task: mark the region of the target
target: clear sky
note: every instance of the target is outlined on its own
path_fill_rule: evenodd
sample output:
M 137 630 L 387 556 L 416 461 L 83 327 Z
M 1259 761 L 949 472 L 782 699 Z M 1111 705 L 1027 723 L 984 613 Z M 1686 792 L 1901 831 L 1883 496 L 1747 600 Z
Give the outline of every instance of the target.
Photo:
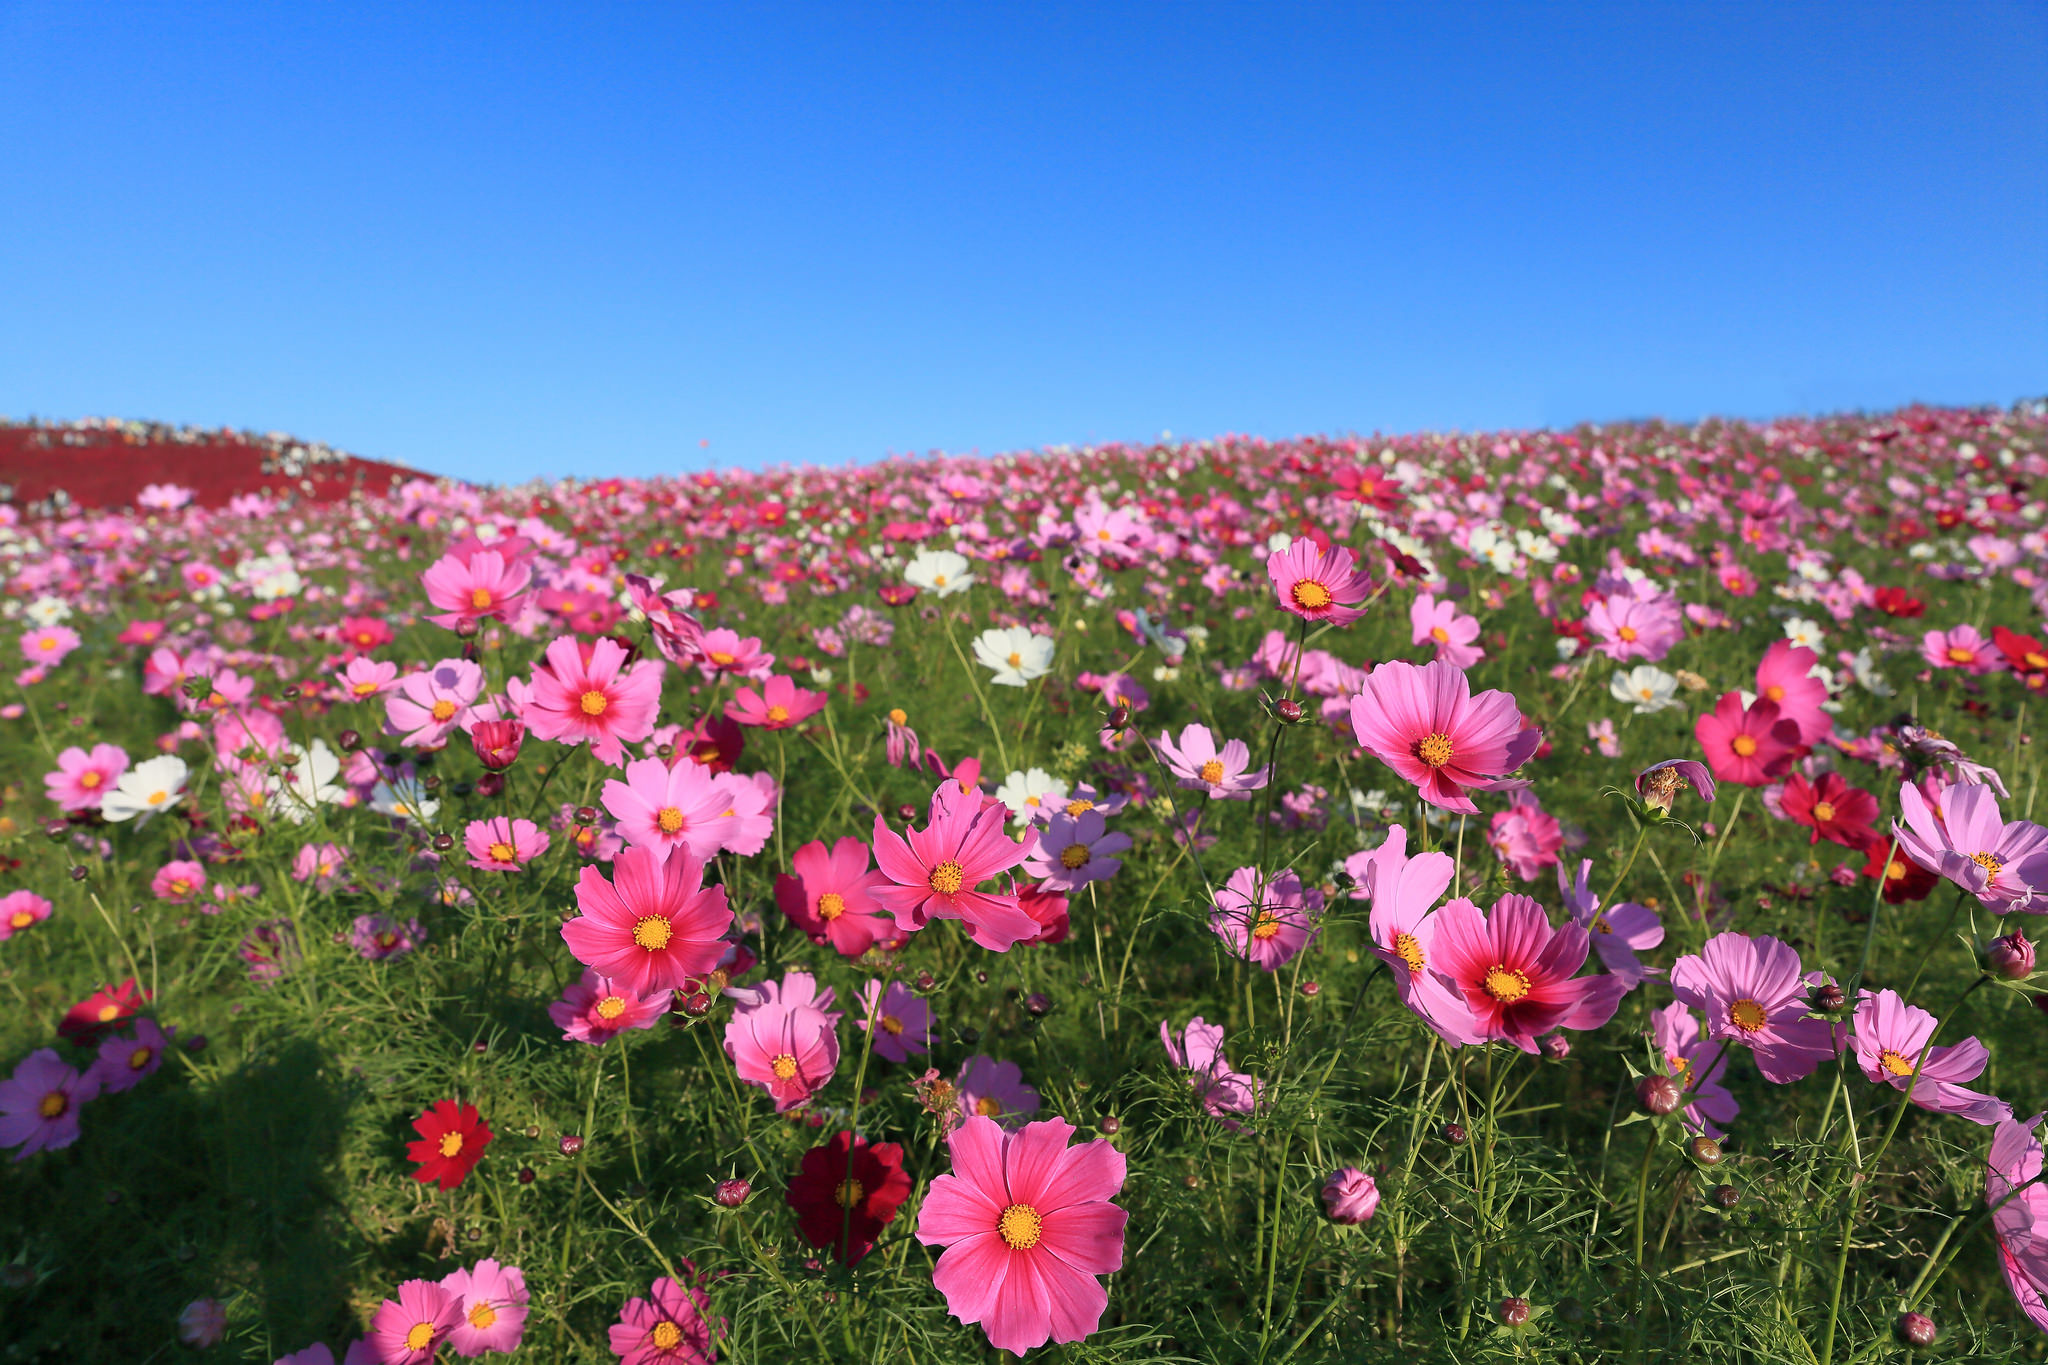
M 1113 4 L 766 5 L 115 4 L 0 1 L 0 414 L 135 416 L 281 430 L 468 478 L 622 474 L 1155 437 L 1525 426 L 1635 416 L 1761 415 L 1926 401 L 2001 402 L 2048 393 L 2048 6 L 2041 3 L 1476 5 Z

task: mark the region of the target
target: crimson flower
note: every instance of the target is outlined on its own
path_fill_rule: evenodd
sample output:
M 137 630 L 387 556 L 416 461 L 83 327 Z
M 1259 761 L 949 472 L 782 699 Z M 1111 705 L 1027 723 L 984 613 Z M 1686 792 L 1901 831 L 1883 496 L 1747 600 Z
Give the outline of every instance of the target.
M 1717 780 L 1758 788 L 1787 771 L 1801 742 L 1801 732 L 1795 722 L 1782 718 L 1778 704 L 1763 698 L 1744 709 L 1739 694 L 1732 692 L 1722 695 L 1713 712 L 1701 715 L 1696 722 L 1695 735 Z
M 1872 825 L 1878 814 L 1878 801 L 1872 793 L 1849 785 L 1838 773 L 1824 773 L 1816 783 L 1810 784 L 1796 772 L 1787 778 L 1780 802 L 1787 817 L 1811 829 L 1810 845 L 1824 838 L 1852 849 L 1863 850 L 1876 836 Z
M 804 1152 L 799 1173 L 790 1179 L 785 1199 L 797 1215 L 799 1232 L 813 1245 L 828 1250 L 845 1265 L 855 1264 L 871 1250 L 882 1229 L 896 1218 L 900 1205 L 908 1198 L 913 1184 L 904 1169 L 901 1147 L 891 1143 L 871 1143 L 842 1131 L 826 1143 Z
M 453 1189 L 470 1173 L 494 1135 L 474 1106 L 443 1099 L 432 1104 L 412 1125 L 421 1138 L 408 1145 L 407 1155 L 418 1167 L 413 1176 L 423 1184 L 438 1183 L 443 1190 Z

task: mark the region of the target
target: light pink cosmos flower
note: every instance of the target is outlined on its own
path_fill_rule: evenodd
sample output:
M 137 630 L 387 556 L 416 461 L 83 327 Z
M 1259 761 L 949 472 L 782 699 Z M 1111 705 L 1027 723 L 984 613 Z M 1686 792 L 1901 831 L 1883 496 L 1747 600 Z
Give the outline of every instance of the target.
M 1073 891 L 1088 883 L 1108 879 L 1118 871 L 1122 862 L 1116 855 L 1132 848 L 1132 837 L 1119 832 L 1108 832 L 1104 815 L 1091 809 L 1077 817 L 1056 812 L 1047 819 L 1031 856 L 1024 861 L 1024 870 L 1050 890 Z
M 443 612 L 425 619 L 449 629 L 490 617 L 511 620 L 518 616 L 533 575 L 532 557 L 522 553 L 523 543 L 509 543 L 499 548 L 485 548 L 474 540 L 453 548 L 422 574 L 421 582 L 430 602 Z
M 468 822 L 464 835 L 465 846 L 470 855 L 469 866 L 478 870 L 519 871 L 546 851 L 551 837 L 531 820 L 500 816 Z
M 1437 912 L 1434 964 L 1462 993 L 1481 1038 L 1508 1042 L 1533 1055 L 1538 1051 L 1537 1036 L 1558 1029 L 1591 1030 L 1610 1020 L 1628 986 L 1612 975 L 1575 976 L 1589 953 L 1588 935 L 1574 924 L 1552 928 L 1542 907 L 1530 897 L 1509 894 L 1497 901 L 1489 917 L 1466 900 L 1452 900 Z
M 870 979 L 861 991 L 862 1017 L 856 1022 L 865 1032 L 873 1021 L 873 1051 L 887 1060 L 899 1063 L 907 1061 L 911 1054 L 926 1055 L 930 1049 L 934 1016 L 929 1003 L 898 980 L 890 982 L 885 989 L 879 980 Z
M 632 1298 L 621 1307 L 620 1320 L 608 1329 L 608 1346 L 624 1365 L 709 1365 L 715 1358 L 712 1321 L 706 1316 L 710 1300 L 702 1288 L 688 1287 L 666 1276 L 652 1282 L 649 1298 Z
M 1240 867 L 1216 893 L 1209 921 L 1211 929 L 1241 958 L 1272 972 L 1291 960 L 1319 935 L 1318 919 L 1323 906 L 1320 889 L 1304 888 L 1297 874 L 1288 869 L 1264 880 L 1256 868 Z
M 330 891 L 341 883 L 343 871 L 350 859 L 350 851 L 344 846 L 330 842 L 302 845 L 295 857 L 291 874 L 294 880 L 301 882 L 311 882 L 317 891 Z
M 1558 865 L 1564 838 L 1562 827 L 1556 817 L 1543 810 L 1533 791 L 1512 792 L 1508 808 L 1494 814 L 1485 837 L 1498 858 L 1522 881 L 1532 881 L 1544 868 Z
M 1895 991 L 1863 992 L 1855 1010 L 1849 1040 L 1859 1065 L 1869 1080 L 1909 1092 L 1911 1104 L 1934 1112 L 1956 1114 L 1978 1124 L 1991 1125 L 2012 1119 L 2011 1105 L 1997 1097 L 1965 1088 L 1961 1083 L 1977 1078 L 1989 1063 L 1989 1051 L 1982 1042 L 1973 1036 L 1951 1046 L 1927 1047 L 1940 1022 L 1929 1012 L 1906 1004 Z
M 1781 1085 L 1802 1079 L 1836 1050 L 1831 1029 L 1824 1021 L 1809 1019 L 1809 992 L 1796 951 L 1774 937 L 1725 932 L 1708 939 L 1700 954 L 1681 955 L 1670 970 L 1670 985 L 1677 1000 L 1704 1013 L 1708 1037 L 1750 1047 L 1759 1071 L 1768 1080 Z
M 182 654 L 166 646 L 153 649 L 145 660 L 143 674 L 143 692 L 148 695 L 168 696 L 178 692 L 188 678 L 205 667 L 205 657 L 197 650 Z
M 1472 696 L 1465 672 L 1442 660 L 1421 666 L 1395 661 L 1381 664 L 1364 680 L 1364 690 L 1351 700 L 1351 720 L 1360 745 L 1417 787 L 1423 800 L 1444 809 L 1476 814 L 1467 790 L 1517 790 L 1529 783 L 1504 777 L 1530 759 L 1542 741 L 1540 730 L 1525 727 L 1514 698 L 1493 689 Z
M 0 1148 L 18 1147 L 13 1159 L 18 1162 L 39 1151 L 60 1149 L 73 1143 L 79 1135 L 79 1111 L 99 1094 L 100 1079 L 90 1069 L 83 1075 L 66 1065 L 51 1048 L 42 1048 L 24 1058 L 7 1081 L 0 1083 Z
M 357 655 L 338 673 L 338 685 L 342 696 L 347 700 L 365 702 L 388 693 L 398 685 L 399 669 L 397 663 L 376 661 L 365 655 Z
M 187 903 L 204 890 L 209 881 L 201 864 L 188 860 L 174 860 L 163 865 L 154 875 L 151 882 L 152 893 L 157 899 L 175 904 Z
M 1960 886 L 1996 913 L 2035 909 L 2048 903 L 2048 829 L 2027 821 L 2004 822 L 1995 791 L 1982 784 L 1958 784 L 1945 790 L 1938 811 L 1916 785 L 1901 784 L 1900 801 L 1905 824 L 1892 826 L 1900 848 L 1909 858 Z
M 2039 1113 L 2024 1121 L 2004 1120 L 1996 1126 L 1988 1155 L 1985 1198 L 2007 1283 L 2023 1313 L 2039 1328 L 2048 1333 L 2048 1185 L 2042 1184 L 2043 1147 L 2035 1133 L 2044 1116 Z
M 1182 788 L 1204 791 L 1214 799 L 1249 799 L 1251 793 L 1266 786 L 1271 772 L 1264 766 L 1249 772 L 1251 752 L 1243 740 L 1229 739 L 1219 750 L 1211 730 L 1199 723 L 1184 726 L 1177 743 L 1163 731 L 1155 742 L 1167 767 L 1177 777 Z
M 1365 613 L 1359 605 L 1372 594 L 1371 576 L 1356 565 L 1356 557 L 1350 549 L 1336 548 L 1323 552 L 1312 539 L 1301 537 L 1267 556 L 1266 568 L 1282 609 L 1303 619 L 1338 626 L 1349 625 Z
M 643 997 L 621 982 L 615 982 L 586 967 L 579 980 L 566 988 L 561 998 L 548 1006 L 549 1016 L 568 1040 L 601 1045 L 627 1029 L 651 1029 L 670 1009 L 673 991 L 664 989 Z
M 966 1324 L 981 1324 L 992 1346 L 1020 1355 L 1049 1341 L 1081 1341 L 1098 1328 L 1108 1298 L 1098 1277 L 1122 1268 L 1126 1213 L 1110 1201 L 1124 1186 L 1126 1158 L 1102 1138 L 1069 1148 L 1074 1127 L 1058 1118 L 1033 1123 L 1010 1135 L 988 1119 L 970 1118 L 947 1137 L 953 1170 L 934 1179 L 920 1211 L 916 1237 L 925 1245 L 944 1247 L 932 1274 L 952 1316 Z
M 21 652 L 31 665 L 46 668 L 58 665 L 81 644 L 81 639 L 75 631 L 63 626 L 49 626 L 26 631 L 20 638 Z
M 871 870 L 869 845 L 848 836 L 837 840 L 829 851 L 821 840 L 806 844 L 791 857 L 793 875 L 777 875 L 774 890 L 776 901 L 786 916 L 815 943 L 828 943 L 843 956 L 856 959 L 879 940 L 899 938 L 899 931 L 893 918 L 878 905 L 872 891 L 888 879 L 879 871 Z
M 406 675 L 385 698 L 385 733 L 399 737 L 403 746 L 428 749 L 440 748 L 458 726 L 465 711 L 478 699 L 485 685 L 481 666 L 463 659 L 444 659 L 427 671 Z
M 494 1259 L 484 1259 L 467 1269 L 457 1269 L 440 1280 L 440 1286 L 457 1296 L 461 1316 L 448 1337 L 448 1345 L 458 1356 L 475 1357 L 491 1352 L 512 1353 L 520 1347 L 530 1299 L 521 1269 L 502 1265 Z
M 727 832 L 728 795 L 708 769 L 692 762 L 679 762 L 672 768 L 657 757 L 629 761 L 624 767 L 625 781 L 607 780 L 602 791 L 601 804 L 616 819 L 619 834 L 629 845 L 666 850 L 680 845 L 704 861 L 717 854 Z
M 644 996 L 676 987 L 715 968 L 727 946 L 723 936 L 734 920 L 723 886 L 702 886 L 703 863 L 681 850 L 666 854 L 641 848 L 626 848 L 613 860 L 614 881 L 608 881 L 596 867 L 583 867 L 576 887 L 580 916 L 562 925 L 562 936 L 576 960 Z
M 49 918 L 53 909 L 51 901 L 28 890 L 16 890 L 0 898 L 0 942 Z
M 1706 1136 L 1719 1138 L 1740 1112 L 1740 1106 L 1726 1087 L 1727 1043 L 1704 1037 L 1698 1018 L 1684 1002 L 1675 1002 L 1651 1012 L 1651 1042 L 1665 1058 L 1667 1073 L 1683 1087 L 1687 1102 L 1684 1112 L 1684 1123 Z
M 1455 602 L 1447 599 L 1439 602 L 1433 594 L 1425 592 L 1418 595 L 1410 606 L 1411 643 L 1434 645 L 1436 658 L 1460 669 L 1468 668 L 1485 658 L 1483 651 L 1474 644 L 1480 633 L 1480 624 L 1476 617 L 1459 613 Z
M 774 1100 L 777 1114 L 807 1102 L 830 1079 L 841 1055 L 836 1027 L 841 1015 L 832 1008 L 835 993 L 829 988 L 819 989 L 810 974 L 792 969 L 779 983 L 769 979 L 755 988 L 756 1001 L 737 1005 L 725 1031 L 725 1050 L 742 1081 L 764 1088 Z
M 773 667 L 776 656 L 763 652 L 760 639 L 752 637 L 743 638 L 730 629 L 721 628 L 704 632 L 698 644 L 697 659 L 701 671 L 706 678 L 716 678 L 722 674 L 757 679 L 767 678 Z
M 725 796 L 724 823 L 720 849 L 746 858 L 760 853 L 773 832 L 779 796 L 773 774 L 761 771 L 753 773 L 724 772 L 715 774 L 714 784 Z
M 102 742 L 89 750 L 74 746 L 65 748 L 57 755 L 57 770 L 43 775 L 47 797 L 66 812 L 97 809 L 129 767 L 129 757 L 120 747 Z
M 90 1075 L 103 1094 L 119 1093 L 134 1087 L 161 1067 L 164 1052 L 170 1041 L 169 1033 L 150 1018 L 137 1016 L 131 1033 L 110 1037 L 100 1045 Z
M 878 814 L 875 821 L 873 843 L 877 864 L 887 881 L 872 888 L 873 897 L 905 933 L 920 930 L 932 919 L 959 919 L 977 944 L 992 951 L 1005 952 L 1018 941 L 1035 937 L 1042 926 L 1018 905 L 1015 893 L 990 894 L 977 889 L 984 883 L 1023 862 L 1032 845 L 1015 841 L 1007 835 L 1008 811 L 1000 802 L 983 805 L 976 794 L 947 796 L 944 786 L 932 801 L 928 826 L 897 835 Z
M 1356 1167 L 1345 1167 L 1332 1173 L 1321 1188 L 1321 1196 L 1328 1217 L 1334 1222 L 1349 1225 L 1361 1224 L 1370 1220 L 1379 1205 L 1381 1196 L 1372 1177 Z
M 402 1282 L 394 1299 L 385 1299 L 372 1316 L 369 1339 L 382 1365 L 429 1365 L 439 1348 L 463 1319 L 460 1296 L 437 1283 L 420 1278 Z
M 1437 916 L 1432 909 L 1453 880 L 1456 865 L 1450 856 L 1439 851 L 1407 856 L 1405 827 L 1393 824 L 1379 849 L 1354 854 L 1345 866 L 1355 883 L 1352 898 L 1371 898 L 1369 929 L 1371 951 L 1389 967 L 1398 997 L 1422 1022 L 1453 1046 L 1476 1043 L 1483 1039 L 1462 994 L 1437 970 L 1434 956 Z
M 758 692 L 748 687 L 737 687 L 733 700 L 727 704 L 724 714 L 740 724 L 772 730 L 791 728 L 823 710 L 827 700 L 826 694 L 799 688 L 788 675 L 776 674 L 767 678 Z
M 1595 649 L 1617 662 L 1639 657 L 1651 663 L 1661 660 L 1683 636 L 1675 603 L 1666 596 L 1650 599 L 1616 594 L 1605 597 L 1593 605 L 1587 616 L 1588 628 L 1599 638 Z
M 1780 719 L 1791 721 L 1799 730 L 1799 743 L 1813 747 L 1833 731 L 1833 718 L 1822 706 L 1828 699 L 1827 685 L 1811 673 L 1820 661 L 1815 651 L 1782 640 L 1771 644 L 1758 665 L 1756 693 L 1759 699 L 1777 703 Z
M 1211 1024 L 1198 1015 L 1191 1018 L 1184 1031 L 1176 1035 L 1167 1019 L 1160 1022 L 1161 1042 L 1172 1064 L 1188 1073 L 1186 1078 L 1204 1112 L 1235 1133 L 1242 1130 L 1239 1117 L 1250 1117 L 1255 1113 L 1259 1084 L 1255 1077 L 1233 1070 L 1223 1049 L 1223 1026 Z
M 643 659 L 628 664 L 628 651 L 607 637 L 585 646 L 572 636 L 553 640 L 534 670 L 530 696 L 523 718 L 534 738 L 572 744 L 589 741 L 593 755 L 610 767 L 624 762 L 623 744 L 644 739 L 654 728 L 665 665 L 662 661 Z
M 969 1057 L 962 1065 L 954 1080 L 957 1106 L 962 1117 L 978 1116 L 996 1121 L 1008 1129 L 1018 1127 L 1041 1107 L 1041 1100 L 1037 1091 L 1023 1081 L 1021 1069 L 1017 1064 L 978 1054 Z
M 1922 636 L 1921 657 L 1934 668 L 1946 669 L 1961 668 L 1978 675 L 1999 671 L 2005 667 L 2002 653 L 1972 626 L 1963 624 L 1946 631 L 1930 630 Z
M 1663 975 L 1663 968 L 1645 966 L 1637 957 L 1638 952 L 1660 945 L 1666 934 L 1656 913 L 1635 902 L 1623 902 L 1603 912 L 1590 886 L 1591 860 L 1582 858 L 1575 881 L 1568 879 L 1562 864 L 1557 873 L 1559 887 L 1573 922 L 1588 932 L 1594 950 L 1608 971 L 1626 981 L 1631 990 L 1650 975 Z

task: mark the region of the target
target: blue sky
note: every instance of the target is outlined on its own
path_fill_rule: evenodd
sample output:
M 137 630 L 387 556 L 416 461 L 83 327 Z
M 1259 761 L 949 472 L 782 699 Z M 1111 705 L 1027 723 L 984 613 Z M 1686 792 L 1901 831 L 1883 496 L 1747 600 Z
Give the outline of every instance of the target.
M 1957 5 L 936 5 L 922 6 L 122 5 L 0 1 L 0 414 L 106 414 L 280 429 L 452 475 L 625 474 L 1153 437 L 1529 426 L 1642 415 L 1766 414 L 1927 401 L 2002 402 L 2048 392 L 2048 6 L 1987 0 Z

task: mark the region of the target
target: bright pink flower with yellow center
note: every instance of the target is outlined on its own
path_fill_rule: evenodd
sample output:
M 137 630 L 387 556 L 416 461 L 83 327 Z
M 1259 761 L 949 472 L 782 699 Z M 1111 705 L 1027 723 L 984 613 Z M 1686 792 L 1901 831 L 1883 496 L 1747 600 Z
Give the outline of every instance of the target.
M 767 981 L 755 988 L 756 1002 L 737 1006 L 725 1032 L 725 1049 L 742 1081 L 759 1086 L 771 1094 L 778 1114 L 806 1102 L 831 1078 L 841 1054 L 836 1029 L 840 1016 L 832 1007 L 835 997 L 831 988 L 819 989 L 811 974 L 790 970 L 781 982 Z
M 400 738 L 404 746 L 429 749 L 442 746 L 483 691 L 484 675 L 478 664 L 466 660 L 446 658 L 427 671 L 407 675 L 385 696 L 386 733 Z
M 101 742 L 89 750 L 73 746 L 62 750 L 57 756 L 57 770 L 44 776 L 47 797 L 66 812 L 98 809 L 108 793 L 112 791 L 129 766 L 129 756 L 118 746 Z
M 1411 644 L 1434 646 L 1436 658 L 1463 670 L 1484 659 L 1484 653 L 1475 643 L 1480 633 L 1480 625 L 1476 617 L 1461 613 L 1452 600 L 1439 601 L 1432 593 L 1423 592 L 1415 599 L 1410 608 Z
M 1265 564 L 1282 609 L 1305 620 L 1347 626 L 1365 613 L 1359 605 L 1372 594 L 1371 576 L 1357 566 L 1355 553 L 1342 547 L 1324 551 L 1309 537 L 1295 538 L 1286 548 L 1270 553 Z
M 426 619 L 450 629 L 487 618 L 512 619 L 523 604 L 523 597 L 531 583 L 533 569 L 524 541 L 512 540 L 489 549 L 472 540 L 453 548 L 422 574 L 422 584 L 431 603 L 443 613 Z
M 1801 741 L 1798 724 L 1782 717 L 1777 703 L 1762 698 L 1745 708 L 1738 693 L 1730 692 L 1721 696 L 1713 712 L 1700 715 L 1694 732 L 1716 780 L 1759 788 L 1789 770 Z
M 384 1365 L 429 1365 L 441 1345 L 463 1319 L 461 1296 L 434 1282 L 415 1278 L 400 1284 L 396 1299 L 386 1299 L 373 1315 L 369 1339 L 376 1357 Z
M 1760 1074 L 1776 1084 L 1790 1083 L 1808 1076 L 1823 1058 L 1835 1055 L 1836 1049 L 1829 1024 L 1806 1018 L 1810 1011 L 1809 989 L 1796 950 L 1772 937 L 1726 932 L 1708 939 L 1699 954 L 1681 955 L 1671 968 L 1669 983 L 1677 1000 L 1704 1013 L 1708 1037 L 1751 1048 Z
M 1799 743 L 1810 747 L 1818 743 L 1833 730 L 1833 717 L 1821 707 L 1828 699 L 1827 685 L 1811 673 L 1820 660 L 1815 651 L 1778 640 L 1768 648 L 1758 666 L 1756 693 L 1759 699 L 1777 703 L 1781 719 L 1791 721 L 1800 731 Z
M 1987 1126 L 2010 1120 L 2013 1114 L 2007 1101 L 1963 1086 L 1983 1073 L 1990 1060 L 1987 1047 L 1973 1036 L 1951 1046 L 1929 1046 L 1940 1022 L 1931 1013 L 1905 1003 L 1894 990 L 1863 992 L 1853 1016 L 1850 1040 L 1858 1065 L 1870 1081 L 1910 1093 L 1910 1103 L 1933 1112 L 1954 1114 Z
M 1492 689 L 1473 696 L 1464 671 L 1442 660 L 1419 666 L 1398 661 L 1381 664 L 1365 678 L 1362 692 L 1351 700 L 1351 721 L 1360 745 L 1415 786 L 1424 801 L 1445 809 L 1469 813 L 1478 810 L 1467 790 L 1518 790 L 1529 783 L 1505 777 L 1530 759 L 1541 743 L 1541 731 L 1525 726 L 1513 696 Z
M 465 846 L 470 855 L 469 865 L 479 870 L 518 871 L 546 851 L 551 837 L 531 820 L 499 816 L 490 819 L 470 821 L 465 830 Z
M 682 849 L 668 854 L 641 848 L 621 850 L 614 862 L 614 881 L 608 881 L 596 867 L 584 867 L 576 884 L 580 915 L 562 926 L 563 938 L 578 961 L 644 996 L 676 987 L 715 968 L 726 948 L 723 936 L 734 919 L 723 886 L 702 887 L 703 864 Z
M 21 652 L 31 665 L 45 668 L 57 665 L 80 645 L 81 639 L 75 631 L 63 626 L 51 626 L 25 631 L 20 640 Z
M 1371 951 L 1391 968 L 1398 998 L 1432 1030 L 1454 1046 L 1482 1041 L 1464 997 L 1443 977 L 1436 963 L 1437 903 L 1453 880 L 1455 867 L 1451 856 L 1437 851 L 1407 856 L 1405 827 L 1393 824 L 1380 848 L 1351 856 L 1345 867 L 1357 884 L 1352 898 L 1369 898 L 1372 905 L 1369 926 Z
M 1615 975 L 1576 976 L 1590 952 L 1587 932 L 1572 924 L 1553 929 L 1542 907 L 1530 897 L 1510 894 L 1497 901 L 1489 917 L 1463 898 L 1451 901 L 1438 911 L 1433 955 L 1438 969 L 1458 988 L 1471 1012 L 1476 1031 L 1483 1039 L 1509 1042 L 1533 1056 L 1538 1036 L 1561 1028 L 1591 1031 L 1610 1020 L 1629 985 Z
M 928 827 L 896 835 L 879 815 L 875 820 L 873 846 L 885 882 L 873 888 L 872 895 L 906 933 L 921 929 L 932 919 L 960 919 L 976 943 L 998 953 L 1040 933 L 1041 925 L 1019 906 L 1015 893 L 985 893 L 979 886 L 1023 862 L 1032 847 L 1031 838 L 1022 844 L 1007 836 L 1008 809 L 999 803 L 983 805 L 972 796 L 947 796 L 943 788 L 932 802 Z
M 628 651 L 611 639 L 600 639 L 586 646 L 571 636 L 553 640 L 533 674 L 530 699 L 523 717 L 533 737 L 570 744 L 589 741 L 593 755 L 611 767 L 624 762 L 624 743 L 645 739 L 654 729 L 665 665 L 659 660 L 638 660 L 628 664 Z
M 560 999 L 548 1005 L 549 1016 L 568 1040 L 600 1045 L 628 1029 L 651 1029 L 670 1008 L 673 993 L 665 989 L 644 997 L 623 985 L 586 968 L 579 981 L 568 986 Z
M 893 918 L 877 903 L 872 891 L 888 879 L 870 866 L 870 847 L 858 840 L 847 836 L 836 841 L 829 850 L 821 840 L 801 847 L 792 857 L 792 875 L 778 875 L 774 888 L 778 908 L 815 943 L 828 943 L 843 956 L 857 959 L 879 940 L 899 938 L 900 932 Z
M 51 901 L 28 890 L 16 890 L 0 898 L 0 942 L 49 918 L 53 909 Z
M 731 796 L 709 769 L 685 760 L 672 767 L 658 758 L 633 760 L 625 765 L 624 780 L 608 779 L 602 790 L 601 804 L 615 818 L 619 835 L 630 845 L 665 850 L 681 847 L 703 861 L 715 856 L 732 830 Z
M 448 1336 L 449 1347 L 459 1356 L 474 1357 L 490 1352 L 514 1353 L 520 1344 L 528 1311 L 529 1294 L 521 1269 L 502 1265 L 494 1259 L 484 1259 L 467 1269 L 456 1269 L 443 1278 L 440 1286 L 457 1296 L 461 1315 Z
M 734 699 L 726 705 L 726 716 L 740 724 L 773 730 L 791 728 L 823 710 L 827 700 L 826 694 L 800 688 L 786 675 L 776 674 L 768 678 L 759 691 L 745 687 L 736 688 Z

